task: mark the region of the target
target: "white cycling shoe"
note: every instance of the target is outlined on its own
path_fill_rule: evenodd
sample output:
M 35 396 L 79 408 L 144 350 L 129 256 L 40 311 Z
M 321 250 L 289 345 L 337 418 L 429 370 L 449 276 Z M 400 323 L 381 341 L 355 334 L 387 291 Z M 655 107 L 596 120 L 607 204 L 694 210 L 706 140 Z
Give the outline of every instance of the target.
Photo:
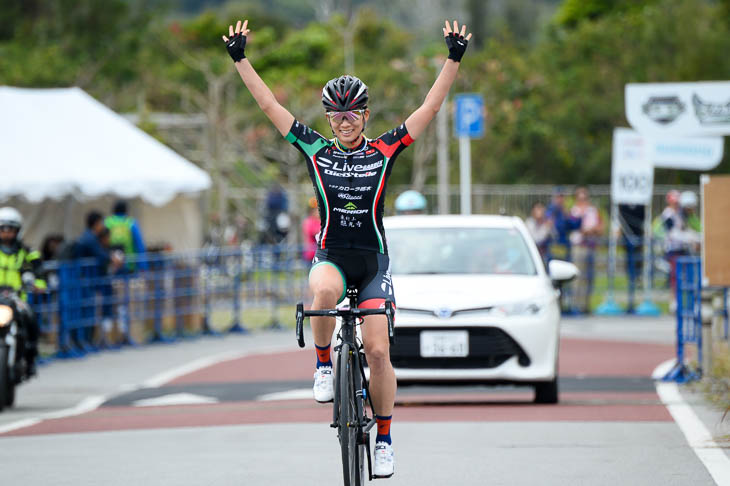
M 328 366 L 317 368 L 314 374 L 314 378 L 313 391 L 314 397 L 317 402 L 324 403 L 333 401 L 334 393 L 334 380 L 332 367 Z
M 376 442 L 374 450 L 374 461 L 373 476 L 377 478 L 390 478 L 394 473 L 394 455 L 392 446 L 385 442 Z

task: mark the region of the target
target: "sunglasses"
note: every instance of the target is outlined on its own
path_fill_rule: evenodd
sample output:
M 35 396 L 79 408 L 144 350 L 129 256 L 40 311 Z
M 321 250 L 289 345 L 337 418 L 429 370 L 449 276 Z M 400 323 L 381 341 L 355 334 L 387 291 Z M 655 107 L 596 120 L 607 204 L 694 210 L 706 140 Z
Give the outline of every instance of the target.
M 0 232 L 17 232 L 18 228 L 13 226 L 7 225 L 1 225 L 0 228 Z
M 326 113 L 327 118 L 332 122 L 336 124 L 340 124 L 344 121 L 353 122 L 358 120 L 362 118 L 365 110 L 353 110 L 351 111 L 339 112 L 331 111 Z

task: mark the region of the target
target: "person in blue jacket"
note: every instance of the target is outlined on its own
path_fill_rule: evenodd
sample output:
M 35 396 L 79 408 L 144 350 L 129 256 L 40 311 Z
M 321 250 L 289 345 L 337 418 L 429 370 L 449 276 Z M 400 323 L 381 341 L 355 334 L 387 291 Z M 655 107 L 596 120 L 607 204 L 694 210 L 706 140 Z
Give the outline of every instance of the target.
M 571 261 L 571 245 L 569 237 L 570 232 L 581 228 L 581 218 L 572 217 L 568 211 L 564 208 L 565 198 L 564 193 L 561 188 L 556 188 L 553 194 L 552 201 L 548 207 L 546 213 L 547 219 L 552 221 L 553 227 L 553 238 L 547 252 L 547 261 L 556 258 L 568 261 Z

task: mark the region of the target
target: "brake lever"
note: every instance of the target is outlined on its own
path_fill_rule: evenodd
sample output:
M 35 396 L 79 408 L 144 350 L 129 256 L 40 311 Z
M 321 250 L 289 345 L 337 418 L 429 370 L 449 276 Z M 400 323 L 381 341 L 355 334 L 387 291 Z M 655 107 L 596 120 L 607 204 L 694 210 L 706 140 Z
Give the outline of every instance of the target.
M 296 336 L 298 344 L 300 348 L 305 348 L 305 343 L 303 333 L 304 308 L 303 303 L 302 302 L 297 304 L 296 311 Z

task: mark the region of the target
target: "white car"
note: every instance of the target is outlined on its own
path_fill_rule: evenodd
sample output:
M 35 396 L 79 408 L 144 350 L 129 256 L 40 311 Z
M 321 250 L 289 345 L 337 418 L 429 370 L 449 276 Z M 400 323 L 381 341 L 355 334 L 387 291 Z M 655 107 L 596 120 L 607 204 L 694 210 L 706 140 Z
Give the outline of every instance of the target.
M 546 271 L 540 255 L 522 220 L 516 217 L 498 216 L 397 216 L 384 219 L 397 305 L 395 324 L 396 343 L 391 347 L 391 359 L 399 383 L 477 383 L 490 385 L 511 384 L 534 386 L 536 403 L 554 403 L 558 402 L 559 292 L 556 286 L 575 277 L 579 270 L 572 264 L 555 260 L 550 262 L 550 275 Z

